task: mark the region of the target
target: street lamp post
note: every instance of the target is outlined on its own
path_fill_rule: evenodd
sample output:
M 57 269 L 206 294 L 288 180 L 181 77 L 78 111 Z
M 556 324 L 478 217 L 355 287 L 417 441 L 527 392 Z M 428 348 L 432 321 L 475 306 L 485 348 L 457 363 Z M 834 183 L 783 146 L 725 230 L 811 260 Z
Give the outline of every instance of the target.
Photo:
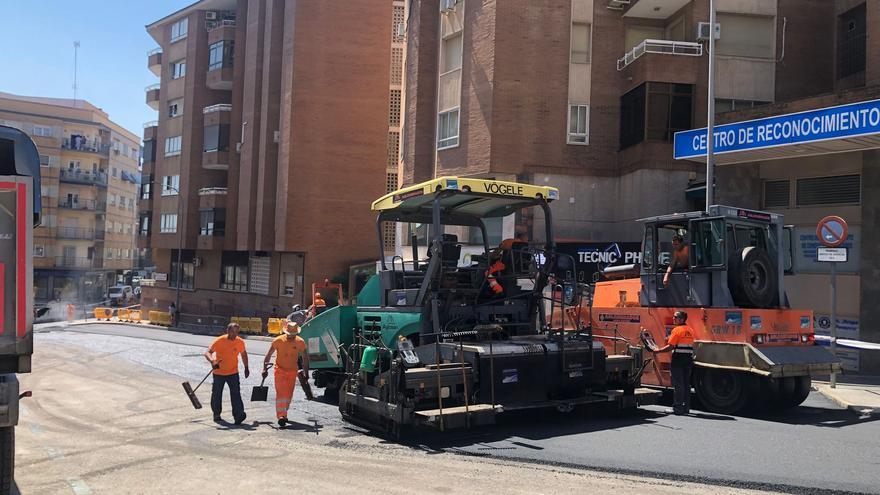
M 714 100 L 715 70 L 714 64 L 715 46 L 715 35 L 716 13 L 714 4 L 714 0 L 709 0 L 710 7 L 708 55 L 709 60 L 708 67 L 708 93 L 707 116 L 707 144 L 706 167 L 706 201 L 705 208 L 707 212 L 714 200 L 714 131 L 715 104 Z
M 182 280 L 182 231 L 180 227 L 181 207 L 183 199 L 179 189 L 163 183 L 161 184 L 154 181 L 152 184 L 160 186 L 163 190 L 168 189 L 173 191 L 178 195 L 176 229 L 178 236 L 177 261 L 176 265 L 177 265 L 175 277 L 176 279 L 176 299 L 175 306 L 178 313 L 180 312 L 180 291 Z

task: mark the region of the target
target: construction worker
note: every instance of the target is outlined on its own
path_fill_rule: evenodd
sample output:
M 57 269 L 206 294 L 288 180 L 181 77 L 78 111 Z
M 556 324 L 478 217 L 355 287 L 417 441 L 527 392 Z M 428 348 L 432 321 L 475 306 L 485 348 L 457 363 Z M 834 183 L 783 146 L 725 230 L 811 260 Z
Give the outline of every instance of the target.
M 236 425 L 240 424 L 246 419 L 246 415 L 240 393 L 240 381 L 238 371 L 238 359 L 240 354 L 244 367 L 244 375 L 246 379 L 250 375 L 245 342 L 239 336 L 240 328 L 238 323 L 229 323 L 226 328 L 227 334 L 215 339 L 204 355 L 214 368 L 211 401 L 211 407 L 215 423 L 221 421 L 222 399 L 224 385 L 228 385 L 232 407 L 233 418 Z
M 310 318 L 314 317 L 322 313 L 326 308 L 326 303 L 320 293 L 316 292 L 314 295 L 313 304 L 310 306 L 308 311 L 310 316 L 308 317 Z
M 687 325 L 688 314 L 680 310 L 674 313 L 673 322 L 675 326 L 667 339 L 667 343 L 664 347 L 651 349 L 653 353 L 672 352 L 671 369 L 672 383 L 674 388 L 673 403 L 673 412 L 677 415 L 685 415 L 689 413 L 690 404 L 691 376 L 693 367 L 694 339 L 694 330 Z
M 71 322 L 74 320 L 76 308 L 75 307 L 72 303 L 68 303 L 66 306 L 67 318 L 67 322 Z
M 504 287 L 498 282 L 496 274 L 499 274 L 507 268 L 505 264 L 502 260 L 504 256 L 504 252 L 512 249 L 515 239 L 510 238 L 502 241 L 497 248 L 490 252 L 490 260 L 491 264 L 485 274 L 487 283 L 494 296 L 502 296 L 504 293 Z
M 684 242 L 683 236 L 675 234 L 672 239 L 672 243 L 673 251 L 669 265 L 663 279 L 663 284 L 668 287 L 670 274 L 676 269 L 685 270 L 689 267 L 689 250 L 687 246 Z
M 305 341 L 298 335 L 300 328 L 296 322 L 287 320 L 282 335 L 274 339 L 264 359 L 262 378 L 268 377 L 268 365 L 273 354 L 277 352 L 277 355 L 274 368 L 275 372 L 274 377 L 276 396 L 276 415 L 279 426 L 284 427 L 288 421 L 287 416 L 299 372 L 298 367 L 299 358 L 302 357 L 303 365 L 303 372 L 308 376 L 309 360 Z

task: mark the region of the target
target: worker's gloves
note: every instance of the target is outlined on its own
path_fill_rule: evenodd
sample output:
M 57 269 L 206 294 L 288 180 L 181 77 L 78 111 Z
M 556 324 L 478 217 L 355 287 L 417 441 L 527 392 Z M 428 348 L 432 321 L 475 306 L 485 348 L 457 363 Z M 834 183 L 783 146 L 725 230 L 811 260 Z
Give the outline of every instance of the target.
M 262 378 L 264 379 L 268 377 L 268 370 L 264 370 L 261 374 Z
M 220 368 L 220 366 L 219 362 L 212 364 L 212 368 L 215 369 L 215 370 Z

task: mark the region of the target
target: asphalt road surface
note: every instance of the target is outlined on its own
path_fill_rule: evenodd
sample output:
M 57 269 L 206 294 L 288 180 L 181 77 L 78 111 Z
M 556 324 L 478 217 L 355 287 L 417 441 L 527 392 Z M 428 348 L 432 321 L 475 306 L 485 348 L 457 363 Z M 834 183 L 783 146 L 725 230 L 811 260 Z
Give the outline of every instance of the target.
M 841 408 L 814 392 L 801 407 L 786 412 L 754 417 L 736 417 L 697 412 L 687 417 L 672 416 L 664 406 L 650 406 L 625 416 L 549 412 L 503 415 L 496 426 L 444 434 L 425 433 L 404 442 L 404 447 L 427 452 L 451 452 L 496 461 L 520 461 L 565 469 L 590 469 L 618 475 L 644 476 L 672 482 L 703 483 L 719 487 L 806 493 L 859 492 L 880 494 L 880 417 L 862 417 Z M 130 326 L 97 324 L 85 326 L 50 327 L 37 330 L 35 345 L 43 353 L 57 344 L 63 347 L 85 348 L 91 355 L 108 356 L 197 383 L 207 371 L 202 354 L 212 337 Z M 305 431 L 335 432 L 345 437 L 368 435 L 342 421 L 335 405 L 319 401 L 307 402 L 298 387 L 290 416 Z M 257 428 L 272 428 L 272 403 L 247 403 L 251 387 L 259 384 L 259 365 L 270 343 L 250 338 L 247 343 L 253 375 L 241 383 L 249 420 L 257 420 Z M 208 417 L 209 386 L 198 391 L 205 409 L 191 414 Z M 223 415 L 230 417 L 228 401 Z M 180 401 L 188 402 L 181 388 Z M 35 394 L 45 393 L 36 387 Z

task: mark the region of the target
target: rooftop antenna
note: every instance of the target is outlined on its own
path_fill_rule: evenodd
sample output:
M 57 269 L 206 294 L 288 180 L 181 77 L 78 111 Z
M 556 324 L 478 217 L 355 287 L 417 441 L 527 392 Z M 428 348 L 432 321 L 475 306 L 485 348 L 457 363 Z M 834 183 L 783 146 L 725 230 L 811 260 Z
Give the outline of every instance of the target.
M 75 108 L 77 105 L 77 62 L 78 48 L 80 47 L 80 43 L 78 40 L 73 42 L 74 50 L 74 79 L 73 88 L 74 94 L 73 103 Z

